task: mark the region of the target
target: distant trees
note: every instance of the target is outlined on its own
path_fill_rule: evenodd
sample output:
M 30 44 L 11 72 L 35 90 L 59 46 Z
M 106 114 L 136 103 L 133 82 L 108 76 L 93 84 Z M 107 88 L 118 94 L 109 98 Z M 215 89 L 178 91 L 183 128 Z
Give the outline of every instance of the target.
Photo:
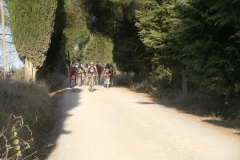
M 29 78 L 35 79 L 36 70 L 43 65 L 46 58 L 46 54 L 49 48 L 51 42 L 51 38 L 53 31 L 53 27 L 55 18 L 55 14 L 57 5 L 57 0 L 43 0 L 39 1 L 25 0 L 9 0 L 7 7 L 8 7 L 9 14 L 10 20 L 10 24 L 13 40 L 17 50 L 20 54 L 21 57 L 25 59 L 26 79 L 31 79 Z
M 189 90 L 187 85 L 190 83 L 198 86 L 202 86 L 208 89 L 223 95 L 238 94 L 240 87 L 240 62 L 239 48 L 240 24 L 239 18 L 240 13 L 238 8 L 240 0 L 235 0 L 231 1 L 225 0 L 210 1 L 198 0 L 177 1 L 173 0 L 166 1 L 156 0 L 149 1 L 141 0 L 69 0 L 65 1 L 59 0 L 41 1 L 41 4 L 29 0 L 25 1 L 19 0 L 10 0 L 8 6 L 10 14 L 10 23 L 12 30 L 14 42 L 22 56 L 32 63 L 35 68 L 40 67 L 46 59 L 46 52 L 48 57 L 65 57 L 69 65 L 76 61 L 111 61 L 112 57 L 118 68 L 123 71 L 134 72 L 140 81 L 144 81 L 148 78 L 153 79 L 157 68 L 166 69 L 172 73 L 171 82 L 172 88 L 181 87 L 186 92 Z M 58 8 L 60 3 L 63 5 L 61 9 L 56 8 L 58 3 Z M 55 19 L 55 12 L 58 16 Z M 51 46 L 49 50 L 49 43 Z
M 219 93 L 228 95 L 230 93 L 239 91 L 239 78 L 240 73 L 239 66 L 239 18 L 238 20 L 239 11 L 236 6 L 238 6 L 240 2 L 239 0 L 231 1 L 220 1 L 208 2 L 201 0 L 173 1 L 161 1 L 137 2 L 128 0 L 127 5 L 132 5 L 135 11 L 131 19 L 125 19 L 119 24 L 119 28 L 132 22 L 134 22 L 138 30 L 138 37 L 145 46 L 145 51 L 144 58 L 148 65 L 148 70 L 154 74 L 154 70 L 150 70 L 151 67 L 162 65 L 171 69 L 172 73 L 172 80 L 173 82 L 176 76 L 180 77 L 182 73 L 187 75 L 183 76 L 188 81 L 215 91 Z M 184 81 L 184 79 L 178 78 L 179 84 Z M 133 52 L 126 55 L 131 57 Z M 136 59 L 137 55 L 133 57 Z M 126 7 L 126 2 L 124 7 Z
M 100 33 L 94 33 L 90 35 L 88 43 L 82 48 L 82 62 L 89 62 L 91 61 L 98 62 L 103 65 L 112 61 L 113 44 L 112 39 Z
M 85 45 L 89 37 L 90 32 L 89 28 L 90 24 L 89 23 L 90 17 L 87 11 L 88 7 L 86 4 L 83 8 L 84 2 L 83 0 L 72 1 L 74 0 L 68 0 L 64 2 L 64 8 L 66 16 L 66 26 L 64 30 L 65 51 L 68 65 L 69 65 L 79 60 L 80 55 L 79 48 L 80 48 L 84 45 Z
M 200 87 L 216 95 L 225 97 L 227 102 L 232 97 L 238 97 L 240 92 L 240 20 L 239 21 L 240 13 L 239 8 L 240 4 L 240 0 L 217 0 L 213 1 L 195 0 L 186 0 L 182 1 L 170 0 L 166 1 L 160 0 L 67 0 L 46 0 L 35 2 L 28 0 L 9 0 L 8 5 L 10 16 L 10 24 L 14 42 L 20 54 L 26 61 L 27 77 L 33 77 L 37 68 L 43 68 L 43 66 L 52 71 L 62 70 L 67 65 L 77 62 L 87 63 L 90 61 L 98 61 L 101 63 L 107 63 L 113 60 L 119 70 L 134 73 L 136 80 L 140 82 L 151 82 L 141 84 L 150 84 L 154 87 L 163 86 L 157 90 L 166 89 L 172 93 L 180 93 L 186 95 L 190 92 L 198 91 Z

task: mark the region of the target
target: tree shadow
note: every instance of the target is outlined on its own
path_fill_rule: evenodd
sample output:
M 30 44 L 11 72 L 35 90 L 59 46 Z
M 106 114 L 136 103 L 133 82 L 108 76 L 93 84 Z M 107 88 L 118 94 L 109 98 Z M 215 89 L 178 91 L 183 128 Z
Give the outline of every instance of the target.
M 240 132 L 238 133 L 234 133 L 240 136 Z
M 210 115 L 208 110 L 199 110 L 199 108 L 193 105 L 193 107 L 187 107 L 183 105 L 179 105 L 174 102 L 174 101 L 166 99 L 163 99 L 157 98 L 152 95 L 147 93 L 143 95 L 148 98 L 153 102 L 137 101 L 136 103 L 145 105 L 158 104 L 162 105 L 167 108 L 172 108 L 176 110 L 180 113 L 182 113 L 196 116 L 201 117 L 205 117 L 209 115 L 210 118 L 212 116 Z M 221 120 L 210 119 L 208 120 L 204 120 L 202 121 L 213 125 L 230 129 L 238 129 L 239 131 L 240 124 L 238 123 L 228 123 L 227 121 Z M 235 133 L 239 135 L 240 135 L 240 131 L 239 133 Z M 131 90 L 128 88 L 127 88 L 127 89 Z
M 152 104 L 158 104 L 154 102 L 149 102 L 137 101 L 136 103 L 145 105 Z
M 69 86 L 68 81 L 67 77 L 63 82 L 62 86 L 58 87 L 51 95 L 51 97 L 54 101 L 58 103 L 57 105 L 58 109 L 58 118 L 55 123 L 55 125 L 50 132 L 45 138 L 46 142 L 45 141 L 45 146 L 49 146 L 45 148 L 43 152 L 39 153 L 40 155 L 39 159 L 47 159 L 56 147 L 56 144 L 57 140 L 61 134 L 70 134 L 73 132 L 72 131 L 64 129 L 64 123 L 67 118 L 73 116 L 72 114 L 69 114 L 69 111 L 76 107 L 80 105 L 79 99 L 80 99 L 79 95 L 82 91 L 81 89 L 76 87 L 74 90 L 74 92 L 68 87 L 66 86 Z M 64 99 L 68 98 L 71 97 L 71 100 L 68 101 L 67 104 L 62 101 Z
M 225 122 L 218 120 L 201 120 L 204 122 L 212 124 L 218 126 L 231 129 L 235 129 L 235 127 L 233 125 L 225 123 Z

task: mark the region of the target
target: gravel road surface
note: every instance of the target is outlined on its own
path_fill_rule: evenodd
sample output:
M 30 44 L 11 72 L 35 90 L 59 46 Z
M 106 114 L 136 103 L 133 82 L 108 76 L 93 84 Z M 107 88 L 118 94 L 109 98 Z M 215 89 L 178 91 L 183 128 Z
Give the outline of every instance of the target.
M 75 93 L 68 88 L 64 90 L 60 101 L 62 118 L 59 122 L 59 128 L 55 131 L 59 133 L 54 149 L 47 159 L 51 160 L 240 160 L 240 135 L 236 134 L 234 130 L 221 128 L 204 122 L 202 118 L 187 114 L 160 104 L 154 101 L 146 94 L 136 93 L 124 88 L 114 87 L 108 89 L 103 87 L 103 85 L 95 86 L 95 92 L 89 92 L 87 86 L 76 87 Z M 63 86 L 67 87 L 68 83 L 66 79 Z

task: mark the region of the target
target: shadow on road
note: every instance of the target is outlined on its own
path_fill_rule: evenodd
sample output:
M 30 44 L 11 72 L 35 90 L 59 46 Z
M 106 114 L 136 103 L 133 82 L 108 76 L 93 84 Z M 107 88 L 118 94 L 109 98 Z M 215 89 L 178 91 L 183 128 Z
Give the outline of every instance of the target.
M 135 103 L 146 105 L 147 104 L 158 104 L 153 102 L 147 102 L 139 101 Z
M 144 105 L 159 104 L 164 106 L 164 107 L 176 109 L 179 113 L 181 113 L 198 116 L 200 117 L 204 117 L 209 114 L 209 112 L 206 108 L 206 110 L 199 110 L 201 109 L 195 106 L 189 107 L 184 107 L 184 105 L 178 105 L 172 101 L 167 99 L 159 99 L 150 94 L 146 93 L 139 93 L 146 97 L 150 99 L 153 102 L 143 101 L 137 101 L 136 103 Z M 214 120 L 203 120 L 203 122 L 209 123 L 213 125 L 227 128 L 232 129 L 236 129 L 236 128 L 240 129 L 240 125 L 238 122 L 235 124 L 230 124 L 225 121 L 217 120 L 212 119 Z M 129 90 L 131 90 L 130 89 L 126 87 L 126 80 L 127 82 L 128 80 L 126 76 L 117 75 L 119 76 L 116 76 L 115 81 L 116 86 L 121 87 L 123 87 Z M 240 135 L 240 133 L 235 133 L 238 135 Z
M 183 106 L 179 106 L 170 101 L 166 100 L 161 100 L 156 98 L 149 94 L 147 97 L 148 97 L 153 101 L 164 106 L 168 108 L 172 108 L 177 110 L 178 112 L 188 114 L 197 116 L 201 117 L 205 117 L 207 114 L 204 112 L 200 111 L 196 108 L 188 108 Z M 225 122 L 227 121 L 220 120 L 211 119 L 207 120 L 202 120 L 202 121 L 213 125 L 230 129 L 240 129 L 239 126 L 239 124 L 232 124 Z M 239 136 L 240 134 L 240 133 L 238 134 Z
M 240 132 L 238 133 L 234 133 L 240 136 Z
M 203 120 L 203 122 L 206 122 L 214 125 L 219 126 L 226 128 L 235 129 L 235 127 L 233 125 L 225 123 L 225 122 L 218 120 Z
M 73 132 L 62 129 L 64 128 L 64 121 L 69 117 L 73 115 L 67 113 L 69 112 L 69 111 L 76 107 L 80 104 L 79 100 L 80 98 L 79 96 L 82 91 L 80 88 L 76 87 L 72 93 L 72 90 L 68 87 L 68 82 L 66 79 L 63 83 L 63 85 L 57 89 L 52 93 L 51 94 L 52 99 L 57 102 L 58 102 L 58 119 L 55 124 L 55 126 L 52 130 L 51 134 L 48 138 L 47 136 L 48 142 L 48 147 L 45 151 L 45 152 L 40 159 L 47 159 L 50 155 L 52 151 L 56 148 L 56 144 L 58 137 L 62 134 L 70 134 Z M 71 101 L 70 101 L 66 104 L 61 100 L 71 97 Z

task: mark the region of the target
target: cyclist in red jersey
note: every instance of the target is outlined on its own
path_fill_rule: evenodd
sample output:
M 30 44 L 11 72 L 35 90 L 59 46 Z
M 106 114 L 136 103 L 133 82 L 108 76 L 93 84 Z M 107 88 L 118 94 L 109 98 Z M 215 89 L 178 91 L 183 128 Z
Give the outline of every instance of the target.
M 68 73 L 69 71 L 69 83 L 71 89 L 71 79 L 74 74 L 75 78 L 75 84 L 76 84 L 77 70 L 77 69 L 74 65 L 70 67 L 69 68 Z
M 111 74 L 110 69 L 110 64 L 109 66 L 108 62 L 104 68 L 103 72 L 104 76 L 104 84 L 106 84 L 106 79 L 108 75 L 110 77 Z
M 84 72 L 84 70 L 81 65 L 79 65 L 77 71 L 77 73 L 78 77 L 77 75 L 78 81 L 79 84 L 77 85 L 80 86 L 82 85 L 82 79 Z

